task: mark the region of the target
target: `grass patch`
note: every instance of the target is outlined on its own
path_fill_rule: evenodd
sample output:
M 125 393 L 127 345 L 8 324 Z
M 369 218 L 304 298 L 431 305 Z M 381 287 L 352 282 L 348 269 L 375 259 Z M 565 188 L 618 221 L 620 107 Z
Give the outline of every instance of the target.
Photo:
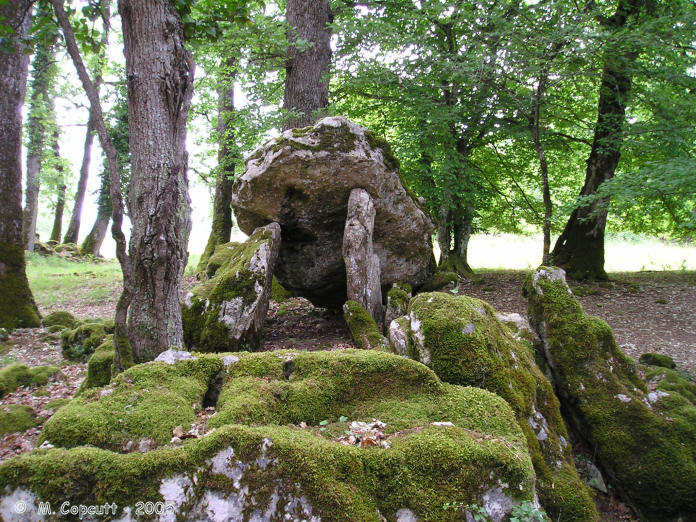
M 44 257 L 34 253 L 27 253 L 27 274 L 34 297 L 40 309 L 57 307 L 74 301 L 78 297 L 83 304 L 97 304 L 107 300 L 116 300 L 115 292 L 121 286 L 122 276 L 120 266 L 116 260 L 110 260 L 94 262 L 84 261 L 76 261 L 54 256 Z

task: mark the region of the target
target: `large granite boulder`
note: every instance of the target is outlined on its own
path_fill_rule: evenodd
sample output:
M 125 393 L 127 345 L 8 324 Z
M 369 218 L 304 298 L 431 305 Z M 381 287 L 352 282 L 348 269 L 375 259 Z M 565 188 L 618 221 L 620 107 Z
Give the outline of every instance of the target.
M 397 161 L 392 154 L 388 144 L 369 131 L 341 117 L 327 117 L 312 127 L 288 130 L 259 149 L 246 160 L 246 172 L 235 182 L 232 203 L 240 228 L 247 233 L 274 220 L 282 226 L 282 242 L 275 275 L 285 288 L 311 300 L 315 305 L 339 309 L 346 300 L 346 273 L 342 252 L 342 247 L 349 195 L 354 188 L 362 188 L 373 198 L 375 212 L 373 240 L 374 250 L 380 261 L 382 286 L 402 281 L 417 287 L 427 280 L 435 269 L 431 240 L 434 225 L 405 188 L 400 178 Z
M 530 345 L 518 340 L 507 326 L 500 322 L 491 306 L 483 301 L 465 296 L 455 296 L 440 292 L 419 294 L 410 300 L 407 315 L 391 322 L 390 338 L 394 351 L 422 362 L 434 370 L 443 381 L 454 384 L 480 387 L 490 391 L 505 399 L 514 411 L 527 443 L 536 472 L 539 500 L 552 520 L 584 522 L 598 520 L 598 515 L 588 489 L 583 483 L 576 470 L 565 424 L 552 386 L 536 365 Z
M 262 345 L 262 329 L 268 309 L 274 268 L 280 245 L 280 227 L 276 222 L 254 230 L 245 244 L 229 243 L 215 250 L 215 256 L 220 264 L 211 279 L 193 289 L 186 297 L 182 309 L 182 321 L 184 332 L 184 341 L 187 348 L 202 351 L 215 352 L 235 350 L 258 350 Z
M 566 283 L 564 270 L 553 267 L 540 267 L 525 280 L 523 291 L 528 300 L 528 312 L 531 324 L 542 340 L 538 349 L 554 382 L 571 428 L 577 436 L 587 443 L 597 459 L 597 463 L 624 500 L 632 506 L 641 520 L 660 521 L 696 521 L 696 411 L 688 390 L 679 380 L 666 378 L 667 368 L 648 374 L 650 387 L 638 376 L 635 363 L 619 349 L 609 326 L 601 319 L 586 315 Z
M 506 520 L 515 504 L 533 502 L 535 476 L 523 435 L 507 402 L 482 389 L 443 384 L 432 371 L 419 363 L 380 351 L 348 350 L 333 352 L 277 352 L 218 354 L 166 352 L 153 362 L 137 365 L 117 376 L 106 388 L 88 390 L 55 413 L 44 427 L 39 443 L 54 446 L 10 459 L 0 466 L 0 515 L 14 521 L 16 502 L 26 502 L 22 520 L 39 520 L 39 502 L 48 502 L 56 511 L 63 503 L 99 506 L 115 503 L 118 511 L 106 514 L 120 520 L 149 518 L 144 508 L 149 502 L 161 507 L 152 519 L 169 520 L 339 520 L 351 521 L 464 520 L 466 506 L 475 504 L 486 509 L 492 521 Z M 447 510 L 445 504 L 462 506 Z

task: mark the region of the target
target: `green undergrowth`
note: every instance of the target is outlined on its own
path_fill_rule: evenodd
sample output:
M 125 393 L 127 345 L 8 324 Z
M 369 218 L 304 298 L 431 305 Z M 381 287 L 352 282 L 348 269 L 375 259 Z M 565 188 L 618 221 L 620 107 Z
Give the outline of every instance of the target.
M 22 364 L 14 363 L 0 369 L 0 397 L 6 394 L 14 391 L 21 386 L 28 386 L 33 384 L 40 385 L 46 384 L 50 378 L 58 372 L 59 368 L 55 366 L 45 365 L 30 367 Z
M 600 319 L 586 315 L 555 268 L 541 267 L 524 282 L 532 325 L 542 336 L 544 343 L 544 356 L 551 369 L 561 399 L 568 413 L 568 418 L 577 435 L 585 440 L 596 455 L 601 466 L 623 498 L 631 504 L 641 518 L 652 520 L 693 520 L 693 507 L 696 503 L 696 409 L 688 397 L 681 394 L 679 388 L 684 384 L 664 379 L 662 387 L 671 387 L 667 394 L 651 392 L 637 373 L 635 363 L 619 349 L 608 325 Z M 669 369 L 661 368 L 655 372 L 667 373 Z
M 515 339 L 508 327 L 498 320 L 492 307 L 486 302 L 464 296 L 454 296 L 439 292 L 419 294 L 411 300 L 408 310 L 409 318 L 408 328 L 410 338 L 407 349 L 409 357 L 427 364 L 443 381 L 454 384 L 474 386 L 491 391 L 506 400 L 516 414 L 519 425 L 524 433 L 537 476 L 537 490 L 545 510 L 554 518 L 563 513 L 563 520 L 584 521 L 598 519 L 594 504 L 576 471 L 566 428 L 553 387 L 536 365 L 532 351 L 528 345 Z
M 246 487 L 256 507 L 270 505 L 272 494 L 304 496 L 313 507 L 313 513 L 327 520 L 379 520 L 381 515 L 393 520 L 400 509 L 409 509 L 425 520 L 455 520 L 454 515 L 441 507 L 454 498 L 470 503 L 482 503 L 486 492 L 497 488 L 517 502 L 533 500 L 534 476 L 524 437 L 507 402 L 483 389 L 443 384 L 431 370 L 416 362 L 379 351 L 346 350 L 335 352 L 276 352 L 221 354 L 192 354 L 198 358 L 169 365 L 159 361 L 134 366 L 116 377 L 107 388 L 90 390 L 59 409 L 45 426 L 39 439 L 63 448 L 37 451 L 11 459 L 0 467 L 0 488 L 22 486 L 36 493 L 42 501 L 114 502 L 123 507 L 144 500 L 161 501 L 161 480 L 178 473 L 190 478 L 196 496 L 208 491 L 234 492 Z M 216 386 L 220 388 L 216 414 L 208 419 L 209 435 L 174 446 L 167 445 L 176 425 L 187 429 Z M 338 444 L 334 439 L 343 435 L 351 421 L 368 421 L 380 419 L 389 448 Z M 212 471 L 209 459 L 229 449 L 243 464 L 234 481 Z M 137 447 L 142 440 L 153 440 L 154 451 L 125 453 L 131 440 Z
M 24 405 L 11 404 L 0 406 L 0 437 L 8 433 L 21 432 L 34 427 L 37 425 L 35 413 L 31 407 Z

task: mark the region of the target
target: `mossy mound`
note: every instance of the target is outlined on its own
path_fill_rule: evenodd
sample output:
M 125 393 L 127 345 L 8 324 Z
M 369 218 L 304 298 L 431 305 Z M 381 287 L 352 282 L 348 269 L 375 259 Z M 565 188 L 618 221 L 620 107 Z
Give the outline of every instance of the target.
M 278 303 L 284 302 L 293 297 L 293 293 L 287 290 L 280 284 L 275 276 L 274 276 L 272 281 L 271 300 Z
M 463 296 L 456 297 L 445 293 L 434 292 L 416 295 L 409 304 L 407 317 L 400 327 L 408 337 L 406 348 L 408 356 L 431 367 L 442 380 L 454 384 L 474 386 L 488 390 L 505 399 L 515 412 L 519 424 L 525 435 L 536 473 L 539 498 L 547 513 L 554 519 L 561 515 L 563 520 L 581 521 L 598 520 L 598 515 L 590 495 L 576 471 L 565 425 L 562 418 L 559 404 L 551 385 L 536 365 L 529 345 L 517 340 L 509 329 L 499 321 L 492 307 L 483 301 Z
M 620 351 L 608 325 L 600 319 L 586 315 L 566 284 L 563 270 L 550 267 L 541 267 L 527 277 L 523 287 L 528 303 L 530 321 L 542 340 L 541 351 L 548 364 L 571 427 L 592 449 L 611 483 L 642 519 L 654 521 L 681 520 L 696 520 L 696 513 L 693 508 L 696 503 L 696 407 L 676 390 L 651 392 L 637 374 L 635 363 Z
M 424 292 L 431 292 L 440 290 L 448 286 L 454 288 L 458 284 L 459 278 L 458 274 L 454 272 L 442 271 L 438 271 L 433 274 L 433 276 L 423 284 L 419 291 Z
M 110 382 L 112 376 L 116 374 L 114 366 L 114 350 L 113 335 L 110 335 L 105 338 L 103 343 L 96 349 L 89 359 L 87 366 L 87 375 L 80 388 L 81 391 L 93 388 L 105 386 Z M 124 369 L 130 368 L 134 364 L 131 350 L 124 350 L 124 356 L 122 356 L 121 364 Z
M 87 360 L 92 353 L 102 344 L 107 335 L 114 333 L 114 322 L 110 319 L 87 319 L 79 322 L 75 328 L 63 330 L 61 334 L 61 348 L 63 357 L 67 360 L 74 361 L 82 361 Z
M 134 366 L 114 379 L 108 388 L 93 391 L 92 397 L 79 397 L 62 407 L 46 425 L 40 439 L 73 449 L 39 450 L 11 459 L 0 466 L 0 504 L 22 495 L 32 510 L 41 502 L 96 504 L 114 502 L 120 506 L 134 506 L 137 501 L 165 501 L 173 503 L 176 516 L 182 519 L 245 519 L 267 520 L 320 518 L 327 520 L 377 521 L 411 516 L 429 520 L 456 520 L 462 515 L 442 508 L 450 501 L 485 505 L 500 521 L 516 502 L 533 500 L 534 474 L 524 438 L 509 406 L 500 398 L 482 389 L 442 384 L 432 371 L 413 361 L 377 351 L 348 350 L 339 352 L 199 354 L 172 364 L 155 362 Z M 207 436 L 141 453 L 121 453 L 125 439 L 167 442 L 178 424 L 186 430 L 195 417 L 194 405 L 201 407 L 215 385 L 220 388 L 216 415 L 209 418 Z M 381 443 L 365 447 L 340 440 L 352 421 L 371 422 L 381 420 Z
M 241 244 L 229 243 L 219 246 L 212 257 L 222 263 L 210 280 L 194 288 L 187 297 L 182 307 L 182 321 L 184 333 L 184 342 L 187 348 L 205 352 L 217 352 L 237 350 L 258 350 L 262 344 L 262 327 L 268 307 L 271 288 L 273 266 L 277 257 L 280 239 L 280 226 L 272 224 L 256 229 L 246 242 Z
M 69 328 L 75 328 L 78 322 L 76 318 L 70 313 L 66 311 L 56 311 L 49 314 L 43 318 L 43 326 L 49 329 L 55 327 L 62 327 L 62 329 Z M 56 331 L 55 329 L 52 331 Z
M 14 391 L 21 386 L 27 386 L 33 384 L 42 385 L 47 383 L 51 376 L 58 372 L 59 368 L 55 366 L 44 366 L 28 367 L 22 364 L 12 364 L 0 369 L 0 397 L 6 394 Z
M 387 293 L 387 300 L 385 312 L 383 330 L 386 336 L 387 334 L 388 336 L 390 327 L 392 321 L 406 314 L 409 301 L 411 297 L 411 289 L 410 285 L 404 285 L 394 284 Z
M 661 366 L 644 366 L 642 368 L 646 382 L 649 391 L 676 392 L 696 406 L 696 383 L 682 375 L 678 372 Z
M 34 427 L 37 425 L 34 411 L 31 407 L 23 405 L 9 404 L 10 405 L 0 406 L 0 437 L 8 433 L 21 432 Z
M 662 367 L 670 369 L 676 369 L 676 363 L 670 356 L 662 354 L 647 352 L 649 353 L 644 353 L 639 357 L 639 362 L 645 365 L 648 365 Z
M 376 349 L 387 350 L 387 341 L 381 334 L 378 325 L 372 317 L 362 305 L 356 301 L 350 300 L 343 305 L 344 317 L 349 327 L 352 337 L 357 348 L 364 349 Z

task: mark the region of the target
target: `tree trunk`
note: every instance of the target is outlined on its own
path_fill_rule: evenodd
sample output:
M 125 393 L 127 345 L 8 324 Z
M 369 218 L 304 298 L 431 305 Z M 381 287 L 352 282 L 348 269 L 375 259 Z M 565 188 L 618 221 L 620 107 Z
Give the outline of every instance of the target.
M 57 71 L 55 60 L 54 43 L 53 38 L 47 36 L 38 40 L 35 47 L 35 54 L 32 65 L 32 77 L 30 85 L 27 131 L 26 187 L 24 213 L 24 243 L 26 250 L 33 251 L 36 238 L 36 230 L 38 211 L 38 201 L 40 189 L 40 173 L 47 132 L 47 119 L 48 113 L 53 113 L 53 97 L 51 90 Z M 44 6 L 40 4 L 37 8 L 37 16 L 47 16 L 49 10 Z
M 21 110 L 25 94 L 28 72 L 29 59 L 22 49 L 22 41 L 27 35 L 31 22 L 31 0 L 14 0 L 8 3 L 0 3 L 0 18 L 14 28 L 14 33 L 8 38 L 14 52 L 4 52 L 0 64 L 0 129 L 0 297 L 0 327 L 10 329 L 18 327 L 36 327 L 40 325 L 40 318 L 27 279 L 25 265 L 22 214 L 22 170 L 21 161 L 22 121 Z
M 56 190 L 56 204 L 54 214 L 54 221 L 52 231 L 49 239 L 51 242 L 60 243 L 62 232 L 62 224 L 65 205 L 66 189 L 64 168 L 60 158 L 59 139 L 59 134 L 56 127 L 53 136 L 53 145 L 52 143 L 58 178 L 58 184 Z
M 451 234 L 450 217 L 450 211 L 447 203 L 443 202 L 440 209 L 437 225 L 437 240 L 440 251 L 440 257 L 438 265 L 438 270 L 442 266 L 446 265 L 448 257 L 451 251 L 452 238 Z
M 182 21 L 169 0 L 119 0 L 119 11 L 122 17 L 128 88 L 131 170 L 128 204 L 132 227 L 129 249 L 133 269 L 132 294 L 128 319 L 128 329 L 135 362 L 151 360 L 167 349 L 183 346 L 183 338 L 179 297 L 182 279 L 188 256 L 187 247 L 191 225 L 187 175 L 186 122 L 193 89 L 193 62 L 190 53 L 185 49 Z
M 638 51 L 634 49 L 627 50 L 624 45 L 620 50 L 607 50 L 599 93 L 598 114 L 591 151 L 587 163 L 585 183 L 579 195 L 583 196 L 594 195 L 602 183 L 613 176 L 620 159 L 626 106 L 631 91 L 632 67 L 638 55 Z M 576 208 L 571 215 L 551 254 L 553 264 L 564 268 L 572 279 L 608 280 L 604 267 L 604 238 L 609 199 L 597 198 L 589 205 Z M 638 14 L 641 3 L 628 0 L 619 0 L 616 12 L 607 23 L 617 29 L 624 27 L 629 17 Z
M 91 255 L 94 257 L 99 257 L 101 247 L 105 238 L 112 211 L 111 202 L 109 195 L 109 187 L 108 176 L 104 175 L 102 179 L 99 195 L 97 216 L 94 224 L 91 230 L 85 238 L 80 247 L 80 250 L 83 255 Z
M 330 0 L 318 0 L 311 2 L 304 0 L 288 0 L 286 8 L 287 23 L 290 27 L 288 55 L 286 65 L 286 72 L 283 109 L 294 112 L 295 116 L 287 120 L 283 126 L 283 130 L 311 125 L 318 119 L 318 111 L 328 105 L 329 73 L 331 54 L 330 42 L 331 31 L 328 25 L 332 19 Z M 294 42 L 301 39 L 309 43 L 308 49 L 299 50 Z
M 94 123 L 91 113 L 88 121 L 79 180 L 76 191 L 74 204 L 69 225 L 63 241 L 65 243 L 77 243 L 81 224 L 81 213 L 88 181 L 89 171 L 91 160 L 91 155 L 94 138 Z
M 218 153 L 218 167 L 213 206 L 213 216 L 211 230 L 207 244 L 197 267 L 197 273 L 204 273 L 209 259 L 218 245 L 229 242 L 232 228 L 232 220 L 231 201 L 235 167 L 238 151 L 234 141 L 234 129 L 231 123 L 231 117 L 234 112 L 234 89 L 236 58 L 228 58 L 225 64 L 226 68 L 224 86 L 219 92 L 218 115 L 217 130 L 220 141 Z

